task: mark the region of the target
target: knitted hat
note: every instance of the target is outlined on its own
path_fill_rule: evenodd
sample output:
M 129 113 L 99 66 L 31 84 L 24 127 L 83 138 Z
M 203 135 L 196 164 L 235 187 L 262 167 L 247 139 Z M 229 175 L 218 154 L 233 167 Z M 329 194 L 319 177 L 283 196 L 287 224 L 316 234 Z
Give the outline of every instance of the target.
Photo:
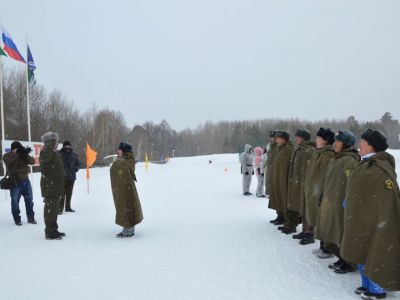
M 333 144 L 335 139 L 334 138 L 335 134 L 334 133 L 330 128 L 326 128 L 326 129 L 321 127 L 318 131 L 317 134 L 318 137 L 320 137 L 325 140 L 328 144 L 332 145 Z
M 368 142 L 368 144 L 372 146 L 376 152 L 380 152 L 385 151 L 388 147 L 387 140 L 385 136 L 379 131 L 377 130 L 367 129 L 361 136 L 362 139 Z
M 64 141 L 63 143 L 63 147 L 70 146 L 71 148 L 72 145 L 70 141 Z
M 311 135 L 309 131 L 306 129 L 298 129 L 296 132 L 295 136 L 298 137 L 299 137 L 305 140 L 305 141 L 309 141 L 311 139 Z
M 335 136 L 335 140 L 343 142 L 343 144 L 347 147 L 352 147 L 355 145 L 356 139 L 355 135 L 351 132 L 346 130 L 344 131 L 338 131 Z

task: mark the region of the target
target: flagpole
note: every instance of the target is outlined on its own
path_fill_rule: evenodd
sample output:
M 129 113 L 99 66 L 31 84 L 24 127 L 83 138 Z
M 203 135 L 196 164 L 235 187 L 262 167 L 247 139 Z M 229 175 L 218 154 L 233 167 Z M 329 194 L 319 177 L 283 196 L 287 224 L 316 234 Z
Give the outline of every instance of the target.
M 0 56 L 0 93 L 1 111 L 1 125 L 2 129 L 1 131 L 2 137 L 2 141 L 6 140 L 5 139 L 5 129 L 4 112 L 4 108 L 3 89 L 3 65 L 1 55 Z
M 30 110 L 30 102 L 29 83 L 29 67 L 28 48 L 28 39 L 26 35 L 26 48 L 27 54 L 26 69 L 26 73 L 27 91 L 27 113 L 28 131 L 28 141 L 31 142 L 31 129 Z

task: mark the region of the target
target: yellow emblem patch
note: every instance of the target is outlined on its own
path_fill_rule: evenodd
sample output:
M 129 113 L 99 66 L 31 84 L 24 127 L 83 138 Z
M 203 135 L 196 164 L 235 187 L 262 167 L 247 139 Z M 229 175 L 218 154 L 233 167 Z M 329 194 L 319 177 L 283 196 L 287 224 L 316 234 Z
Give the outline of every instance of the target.
M 350 176 L 351 172 L 351 170 L 350 169 L 346 169 L 344 172 L 345 176 L 348 177 Z
M 395 185 L 393 181 L 389 179 L 385 181 L 385 185 L 387 189 L 391 190 L 393 189 Z

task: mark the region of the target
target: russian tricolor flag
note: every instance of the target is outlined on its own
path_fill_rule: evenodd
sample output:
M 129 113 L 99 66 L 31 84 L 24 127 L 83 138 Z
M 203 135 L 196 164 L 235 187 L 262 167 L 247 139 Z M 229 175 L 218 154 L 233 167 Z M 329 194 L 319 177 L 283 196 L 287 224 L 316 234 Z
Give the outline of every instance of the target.
M 2 28 L 2 40 L 4 44 L 3 50 L 6 52 L 9 57 L 14 59 L 20 62 L 25 63 L 25 60 L 18 50 L 10 35 Z

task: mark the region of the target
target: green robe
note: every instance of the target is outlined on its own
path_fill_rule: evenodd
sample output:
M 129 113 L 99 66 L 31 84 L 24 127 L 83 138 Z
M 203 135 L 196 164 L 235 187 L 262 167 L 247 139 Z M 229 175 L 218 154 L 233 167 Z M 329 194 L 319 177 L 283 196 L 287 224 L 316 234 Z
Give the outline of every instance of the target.
M 305 180 L 305 195 L 306 205 L 305 214 L 307 223 L 314 228 L 316 225 L 319 208 L 322 198 L 323 188 L 326 170 L 328 165 L 330 161 L 335 155 L 333 148 L 330 144 L 324 147 L 317 150 L 313 153 L 311 158 L 308 164 L 306 169 Z
M 135 174 L 135 160 L 132 153 L 127 153 L 113 163 L 110 170 L 112 191 L 116 210 L 116 224 L 126 228 L 130 228 L 142 222 L 143 218 L 141 205 L 134 181 L 136 179 Z
M 270 143 L 270 148 L 267 153 L 267 157 L 266 166 L 264 171 L 265 177 L 265 191 L 266 195 L 271 195 L 271 191 L 273 188 L 272 178 L 273 170 L 273 166 L 278 150 L 278 148 L 275 142 Z
M 364 264 L 366 275 L 385 289 L 395 291 L 400 289 L 400 194 L 395 171 L 395 162 L 393 156 L 386 152 L 380 152 L 359 163 L 350 176 L 347 184 L 344 217 L 344 231 L 341 248 L 341 254 L 344 259 L 355 264 Z
M 275 160 L 274 164 L 272 177 L 273 187 L 269 201 L 269 208 L 273 209 L 280 212 L 285 212 L 286 210 L 288 183 L 290 165 L 294 150 L 294 145 L 290 142 L 289 142 L 281 146 L 277 146 L 278 150 Z
M 325 177 L 322 200 L 318 216 L 316 228 L 316 238 L 326 242 L 332 243 L 338 246 L 340 246 L 343 234 L 344 214 L 343 201 L 345 198 L 347 181 L 351 173 L 355 168 L 359 160 L 358 151 L 354 148 L 344 150 L 340 153 L 336 154 L 335 158 L 329 163 Z
M 290 168 L 289 174 L 288 185 L 288 189 L 287 208 L 295 212 L 298 212 L 301 216 L 305 216 L 305 206 L 304 187 L 305 173 L 308 159 L 310 159 L 315 147 L 314 143 L 308 141 L 304 141 L 304 142 L 297 146 L 293 156 Z

